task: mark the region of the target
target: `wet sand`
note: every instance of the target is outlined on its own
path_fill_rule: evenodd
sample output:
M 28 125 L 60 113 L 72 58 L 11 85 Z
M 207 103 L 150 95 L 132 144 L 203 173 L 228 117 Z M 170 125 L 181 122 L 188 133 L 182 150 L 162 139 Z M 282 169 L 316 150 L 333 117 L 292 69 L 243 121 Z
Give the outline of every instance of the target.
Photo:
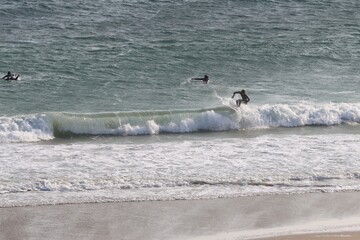
M 38 240 L 73 239 L 121 239 L 125 240 L 178 239 L 204 240 L 261 239 L 317 239 L 359 239 L 360 221 L 360 193 L 318 193 L 316 194 L 288 195 L 277 195 L 206 200 L 191 200 L 111 203 L 75 204 L 0 208 L 0 239 L 34 239 Z M 310 235 L 295 235 L 313 233 Z
M 267 240 L 359 240 L 360 238 L 360 232 L 340 232 L 338 233 L 322 233 L 302 235 L 288 236 L 275 237 L 271 238 L 267 238 Z

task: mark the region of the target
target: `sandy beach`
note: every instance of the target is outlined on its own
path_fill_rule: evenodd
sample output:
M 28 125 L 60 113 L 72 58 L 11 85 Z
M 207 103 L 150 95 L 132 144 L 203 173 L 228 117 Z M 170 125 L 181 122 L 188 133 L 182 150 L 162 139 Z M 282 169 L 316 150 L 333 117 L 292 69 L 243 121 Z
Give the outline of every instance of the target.
M 359 205 L 360 193 L 316 193 L 318 194 L 262 196 L 207 200 L 193 200 L 138 202 L 104 203 L 39 206 L 0 208 L 0 239 L 52 239 L 122 239 L 126 240 L 157 239 L 201 239 L 205 240 L 238 239 L 297 239 L 360 239 L 360 210 Z

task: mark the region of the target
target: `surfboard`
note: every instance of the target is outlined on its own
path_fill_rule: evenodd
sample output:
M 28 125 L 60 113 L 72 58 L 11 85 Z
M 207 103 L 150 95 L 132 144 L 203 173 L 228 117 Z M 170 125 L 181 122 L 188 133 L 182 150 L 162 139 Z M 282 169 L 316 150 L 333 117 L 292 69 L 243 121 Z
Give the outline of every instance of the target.
M 20 75 L 18 74 L 12 74 L 11 77 L 6 78 L 3 80 L 9 81 L 13 81 L 20 80 Z
M 228 106 L 229 107 L 234 110 L 237 111 L 241 110 L 240 109 L 236 104 L 235 102 L 231 101 Z

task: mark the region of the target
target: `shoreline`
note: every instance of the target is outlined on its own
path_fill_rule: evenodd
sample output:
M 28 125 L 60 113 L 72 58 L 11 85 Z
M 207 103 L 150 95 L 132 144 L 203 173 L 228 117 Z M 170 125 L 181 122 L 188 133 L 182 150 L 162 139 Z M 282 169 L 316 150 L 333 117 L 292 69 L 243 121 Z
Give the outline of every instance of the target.
M 37 206 L 0 208 L 0 239 L 47 239 L 51 240 L 60 239 L 119 239 L 130 240 L 171 239 L 181 240 L 262 239 L 300 239 L 304 236 L 320 240 L 320 235 L 326 239 L 351 239 L 350 233 L 358 238 L 360 231 L 360 210 L 359 206 L 360 192 L 345 192 L 343 193 L 317 193 L 286 195 L 271 195 L 216 199 L 134 202 L 98 203 L 47 205 Z

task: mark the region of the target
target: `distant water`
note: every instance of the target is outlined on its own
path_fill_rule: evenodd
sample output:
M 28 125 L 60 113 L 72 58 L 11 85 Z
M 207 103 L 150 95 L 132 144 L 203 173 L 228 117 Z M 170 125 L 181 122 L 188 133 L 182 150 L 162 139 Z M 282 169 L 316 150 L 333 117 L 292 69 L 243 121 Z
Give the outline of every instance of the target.
M 360 3 L 356 1 L 324 0 L 306 1 L 205 1 L 199 0 L 165 1 L 60 1 L 4 1 L 0 6 L 0 73 L 4 75 L 9 71 L 21 74 L 21 81 L 0 81 L 0 206 L 10 206 L 88 202 L 188 199 L 245 196 L 264 194 L 300 194 L 310 192 L 360 191 Z M 250 103 L 237 108 L 231 94 L 244 88 L 251 99 Z M 190 79 L 209 75 L 211 83 L 205 84 Z

